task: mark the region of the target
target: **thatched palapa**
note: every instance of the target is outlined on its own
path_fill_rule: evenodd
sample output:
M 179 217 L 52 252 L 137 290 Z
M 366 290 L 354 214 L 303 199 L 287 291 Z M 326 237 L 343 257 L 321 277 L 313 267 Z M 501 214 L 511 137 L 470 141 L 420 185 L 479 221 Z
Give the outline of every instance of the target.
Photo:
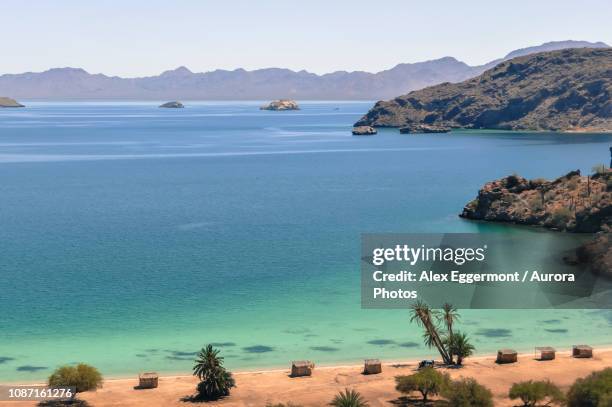
M 592 358 L 593 356 L 593 349 L 591 346 L 585 345 L 574 345 L 572 351 L 572 356 L 575 358 Z
M 554 348 L 550 347 L 546 346 L 548 347 L 536 347 L 535 350 L 535 354 L 536 354 L 535 358 L 542 361 L 547 360 L 554 360 L 556 356 L 556 351 Z
M 382 367 L 381 363 L 379 359 L 366 359 L 364 365 L 364 374 L 378 374 L 382 372 Z
M 144 389 L 158 388 L 158 380 L 159 376 L 158 373 L 154 372 L 147 372 L 139 374 L 139 388 Z
M 292 377 L 311 376 L 312 372 L 314 368 L 314 363 L 310 361 L 292 361 L 291 374 Z
M 502 350 L 498 350 L 496 362 L 501 364 L 504 363 L 513 363 L 517 362 L 518 358 L 518 356 L 517 351 L 516 351 L 512 349 L 500 349 Z

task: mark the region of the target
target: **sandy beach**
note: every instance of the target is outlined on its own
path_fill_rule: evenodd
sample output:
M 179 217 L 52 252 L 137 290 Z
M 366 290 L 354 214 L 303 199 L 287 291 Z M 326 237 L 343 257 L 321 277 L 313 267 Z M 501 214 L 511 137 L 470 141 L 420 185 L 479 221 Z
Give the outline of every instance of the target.
M 362 366 L 316 367 L 312 377 L 290 379 L 288 370 L 235 373 L 237 388 L 233 389 L 231 396 L 223 400 L 205 404 L 213 406 L 242 407 L 251 406 L 263 407 L 268 403 L 291 402 L 310 407 L 326 405 L 336 393 L 346 388 L 353 388 L 362 393 L 372 407 L 380 406 L 407 405 L 394 387 L 394 376 L 414 373 L 416 366 L 416 362 L 385 363 L 381 374 L 368 376 L 361 374 Z M 531 379 L 538 380 L 550 379 L 565 391 L 577 378 L 586 376 L 591 372 L 612 366 L 612 348 L 595 349 L 593 359 L 575 359 L 567 352 L 558 352 L 555 361 L 536 361 L 533 354 L 520 354 L 518 364 L 496 365 L 494 355 L 469 358 L 462 369 L 442 369 L 450 374 L 453 378 L 472 377 L 488 387 L 494 393 L 496 406 L 511 406 L 517 404 L 506 397 L 509 388 L 514 382 Z M 150 390 L 134 390 L 138 379 L 124 379 L 106 380 L 103 387 L 95 392 L 81 393 L 79 397 L 93 406 L 136 406 L 140 407 L 165 406 L 187 406 L 193 403 L 180 401 L 184 397 L 193 394 L 197 381 L 192 376 L 169 376 L 160 378 L 159 388 Z M 0 402 L 0 406 L 15 406 L 14 402 Z M 36 403 L 21 402 L 19 406 L 35 406 Z

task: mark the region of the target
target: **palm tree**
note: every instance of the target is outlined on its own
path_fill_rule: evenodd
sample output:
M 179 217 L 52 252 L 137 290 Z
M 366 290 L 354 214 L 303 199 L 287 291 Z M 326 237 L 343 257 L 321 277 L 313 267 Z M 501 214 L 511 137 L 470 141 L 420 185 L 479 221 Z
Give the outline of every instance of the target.
M 193 370 L 193 375 L 198 377 L 201 380 L 197 386 L 197 399 L 206 400 L 216 400 L 222 397 L 228 396 L 232 387 L 235 387 L 235 381 L 231 373 L 226 370 L 223 366 L 223 357 L 219 356 L 219 350 L 215 349 L 209 344 L 198 353 Z
M 447 338 L 447 348 L 450 354 L 456 356 L 457 360 L 456 364 L 461 365 L 464 358 L 471 356 L 476 348 L 469 342 L 467 335 L 458 331 L 459 332 L 454 333 Z
M 442 314 L 438 317 L 443 320 L 447 330 L 448 335 L 450 338 L 453 334 L 453 326 L 454 322 L 460 319 L 460 316 L 457 309 L 451 304 L 445 303 L 442 308 Z
M 204 400 L 216 400 L 229 395 L 231 387 L 235 387 L 235 381 L 230 372 L 226 371 L 224 367 L 219 367 L 208 373 L 206 377 L 197 385 L 198 398 Z
M 341 392 L 335 396 L 330 405 L 336 407 L 369 407 L 369 404 L 365 400 L 360 393 L 354 390 L 345 389 L 344 392 Z
M 219 356 L 219 350 L 213 348 L 211 343 L 204 348 L 201 349 L 197 356 L 193 370 L 193 375 L 197 376 L 201 380 L 205 377 L 209 375 L 209 373 L 215 370 L 223 365 L 223 359 L 225 358 Z
M 429 306 L 423 302 L 419 300 L 412 305 L 412 311 L 411 322 L 415 322 L 419 325 L 423 327 L 426 331 L 424 335 L 426 344 L 431 347 L 435 346 L 440 354 L 445 364 L 452 364 L 452 359 L 446 349 L 435 324 L 433 321 L 437 316 L 437 312 L 431 310 Z

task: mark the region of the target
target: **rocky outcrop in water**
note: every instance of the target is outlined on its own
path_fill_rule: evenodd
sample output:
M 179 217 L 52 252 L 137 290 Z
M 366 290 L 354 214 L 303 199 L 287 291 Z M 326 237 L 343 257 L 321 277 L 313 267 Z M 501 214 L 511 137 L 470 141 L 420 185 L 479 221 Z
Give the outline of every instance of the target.
M 517 175 L 512 175 L 485 184 L 476 198 L 465 206 L 460 216 L 470 219 L 543 226 L 548 228 L 576 232 L 609 232 L 612 228 L 612 171 L 605 169 L 601 172 L 589 177 L 581 176 L 580 171 L 573 171 L 553 181 L 549 181 L 542 179 L 528 180 Z
M 11 98 L 5 97 L 0 97 L 0 108 L 5 108 L 22 107 L 26 107 L 15 100 Z
M 424 133 L 445 133 L 450 132 L 451 129 L 449 127 L 433 125 L 419 124 L 413 124 L 400 128 L 399 130 L 401 134 Z
M 383 127 L 402 127 L 421 124 L 459 128 L 522 130 L 586 131 L 612 131 L 612 49 L 579 48 L 521 56 L 504 62 L 476 77 L 460 83 L 445 83 L 409 93 L 391 100 L 378 102 L 356 125 L 367 125 Z
M 161 108 L 184 108 L 184 106 L 181 102 L 177 101 L 170 101 L 172 102 L 167 102 L 159 106 Z
M 553 181 L 540 179 L 528 180 L 517 175 L 513 175 L 487 183 L 478 193 L 477 198 L 466 205 L 460 216 L 469 219 L 541 226 L 552 229 L 571 232 L 597 233 L 593 240 L 581 246 L 572 254 L 563 259 L 568 263 L 588 265 L 593 273 L 612 277 L 612 240 L 609 236 L 612 232 L 612 171 L 602 167 L 600 172 L 588 177 L 581 176 L 580 171 L 573 171 Z
M 279 100 L 275 100 L 264 106 L 260 107 L 261 110 L 284 111 L 289 110 L 300 110 L 298 104 L 294 100 L 284 99 Z
M 355 135 L 373 135 L 377 134 L 377 130 L 374 128 L 370 126 L 357 126 L 352 129 L 352 134 Z

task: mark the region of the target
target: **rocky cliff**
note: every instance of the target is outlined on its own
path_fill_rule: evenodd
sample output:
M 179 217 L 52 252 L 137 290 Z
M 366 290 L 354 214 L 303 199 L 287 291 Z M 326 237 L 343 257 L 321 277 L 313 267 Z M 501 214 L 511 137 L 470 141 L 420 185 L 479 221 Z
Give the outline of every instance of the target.
M 416 124 L 436 125 L 457 128 L 481 128 L 515 130 L 596 131 L 612 131 L 612 104 L 610 98 L 612 91 L 612 49 L 576 48 L 521 56 L 504 62 L 476 77 L 456 84 L 446 83 L 415 91 L 388 101 L 379 101 L 356 125 L 369 125 L 383 127 L 404 127 Z
M 561 231 L 597 233 L 592 241 L 578 248 L 575 253 L 564 259 L 571 264 L 588 264 L 593 272 L 612 277 L 612 240 L 610 236 L 612 229 L 612 171 L 602 167 L 598 173 L 588 177 L 581 176 L 579 171 L 573 171 L 553 181 L 540 179 L 528 180 L 517 175 L 513 175 L 487 183 L 478 193 L 478 197 L 466 205 L 460 216 L 471 219 L 541 226 Z
M 478 197 L 466 205 L 460 216 L 465 218 L 472 219 L 544 226 L 548 228 L 578 232 L 612 232 L 612 172 L 606 169 L 599 173 L 586 177 L 580 175 L 580 171 L 573 171 L 553 181 L 541 179 L 529 180 L 517 175 L 512 175 L 487 183 L 478 193 Z

